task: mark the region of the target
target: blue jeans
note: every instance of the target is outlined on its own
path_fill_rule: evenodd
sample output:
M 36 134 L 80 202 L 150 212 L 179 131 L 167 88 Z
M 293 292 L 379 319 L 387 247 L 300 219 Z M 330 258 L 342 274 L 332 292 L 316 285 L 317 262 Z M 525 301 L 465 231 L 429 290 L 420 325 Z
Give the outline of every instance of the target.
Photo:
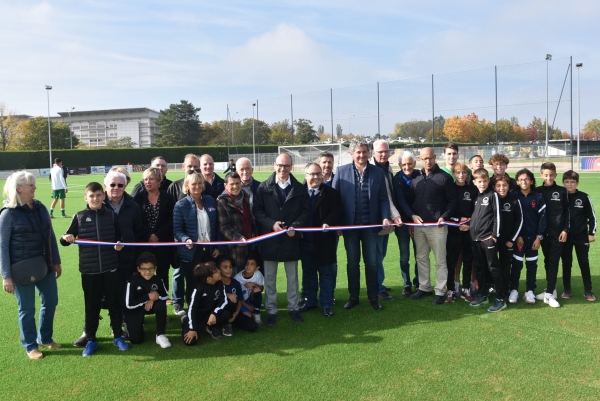
M 361 244 L 362 242 L 362 254 L 365 266 L 365 274 L 367 286 L 367 294 L 370 301 L 377 300 L 378 296 L 377 267 L 377 236 L 378 229 L 363 229 L 359 230 L 352 230 L 344 231 L 344 241 L 347 257 L 348 288 L 350 295 L 350 299 L 358 301 L 360 290 L 360 272 Z
M 378 235 L 377 242 L 377 254 L 378 288 L 378 292 L 381 293 L 386 292 L 386 289 L 382 282 L 385 280 L 385 273 L 384 268 L 383 261 L 386 255 L 388 245 L 389 235 Z
M 418 269 L 416 261 L 416 249 L 414 241 L 410 235 L 408 230 L 408 226 L 404 225 L 395 229 L 400 253 L 400 267 L 401 273 L 404 283 L 404 287 L 411 287 L 410 272 L 410 267 L 409 263 L 410 257 L 410 243 L 412 240 L 413 249 L 413 253 L 415 256 L 414 279 L 414 287 L 418 289 L 419 285 L 418 276 Z
M 183 308 L 184 304 L 185 286 L 184 276 L 182 271 L 180 267 L 173 269 L 172 280 L 172 300 L 174 305 L 177 305 Z
M 38 348 L 38 342 L 44 344 L 52 343 L 53 327 L 53 323 L 56 307 L 58 303 L 58 294 L 55 273 L 51 271 L 44 279 L 34 284 L 23 286 L 15 282 L 15 295 L 18 303 L 20 334 L 20 339 L 23 346 L 28 352 Z M 35 291 L 36 287 L 38 291 L 41 303 L 39 318 L 40 329 L 38 334 L 36 329 L 35 314 Z
M 312 306 L 317 306 L 317 293 L 320 289 L 320 295 L 319 300 L 322 308 L 330 308 L 333 296 L 333 270 L 334 264 L 322 266 L 318 266 L 314 257 L 314 244 L 309 242 L 301 241 L 300 245 L 303 276 L 304 289 L 307 300 L 305 305 Z
M 514 250 L 510 276 L 511 276 L 510 283 L 510 290 L 518 290 L 521 272 L 523 268 L 523 261 L 525 261 L 526 269 L 526 291 L 534 291 L 536 287 L 537 261 L 538 259 L 538 250 L 532 250 L 531 248 L 536 238 L 535 236 L 523 236 L 524 244 L 523 248 L 519 251 L 515 244 L 513 248 Z

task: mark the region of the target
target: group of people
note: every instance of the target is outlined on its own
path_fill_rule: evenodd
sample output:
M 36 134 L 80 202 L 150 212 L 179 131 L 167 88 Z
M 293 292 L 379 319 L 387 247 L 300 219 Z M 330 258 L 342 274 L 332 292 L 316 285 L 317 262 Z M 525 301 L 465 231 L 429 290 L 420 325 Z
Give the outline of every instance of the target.
M 252 162 L 246 158 L 230 161 L 229 172 L 223 179 L 215 173 L 212 156 L 187 154 L 183 162 L 184 177 L 176 181 L 167 180 L 167 161 L 156 156 L 130 194 L 125 191 L 131 179 L 125 169 L 115 167 L 105 176 L 103 185 L 93 181 L 85 187 L 86 209 L 76 213 L 60 241 L 64 247 L 79 241 L 79 263 L 85 308 L 85 323 L 82 335 L 73 345 L 83 348 L 82 356 L 92 356 L 98 346 L 96 335 L 101 307 L 108 309 L 115 347 L 126 352 L 130 344 L 144 342 L 144 315 L 156 314 L 156 343 L 163 348 L 172 346 L 165 334 L 168 304 L 172 302 L 175 314 L 182 317 L 182 343 L 196 345 L 201 331 L 207 331 L 214 339 L 232 335 L 234 327 L 253 332 L 262 324 L 261 309 L 266 308 L 266 326 L 277 324 L 277 270 L 281 261 L 285 270 L 288 315 L 294 322 L 303 323 L 303 313 L 320 307 L 323 317 L 332 318 L 337 276 L 337 248 L 341 236 L 346 253 L 349 298 L 342 308 L 348 310 L 359 306 L 362 256 L 368 302 L 375 311 L 383 310 L 381 302 L 394 300 L 385 284 L 384 262 L 390 233 L 394 232 L 398 242 L 404 296 L 417 300 L 434 294 L 434 306 L 464 298 L 472 306 L 488 305 L 490 294 L 497 294 L 488 311 L 497 312 L 518 301 L 518 287 L 524 259 L 528 270 L 524 302 L 533 303 L 537 299 L 557 308 L 556 286 L 559 261 L 563 258 L 563 299 L 572 297 L 570 278 L 573 246 L 580 262 L 586 299 L 594 301 L 587 255 L 595 234 L 596 220 L 589 196 L 577 190 L 579 175 L 571 170 L 563 174 L 564 188 L 556 185 L 556 168 L 552 162 L 541 165 L 542 186 L 536 187 L 534 174 L 527 169 L 519 170 L 514 179 L 505 174 L 509 159 L 497 153 L 488 160 L 493 173 L 489 174 L 480 155 L 472 157 L 468 166 L 458 161 L 458 145 L 449 142 L 444 149 L 445 167 L 438 166 L 433 148 L 420 149 L 421 171 L 412 152 L 406 151 L 397 159 L 400 170 L 395 174 L 389 163 L 391 149 L 383 139 L 372 144 L 355 139 L 350 145 L 351 162 L 333 172 L 334 156 L 327 151 L 305 166 L 302 180 L 292 175 L 293 159 L 285 152 L 277 156 L 271 176 L 262 183 L 254 179 Z M 10 176 L 5 185 L 5 206 L 0 216 L 0 260 L 4 289 L 17 296 L 22 343 L 31 359 L 43 358 L 39 347 L 58 348 L 52 337 L 52 323 L 57 301 L 56 280 L 63 270 L 48 210 L 35 197 L 35 176 L 21 170 Z M 11 268 L 16 262 L 43 255 L 48 273 L 32 284 L 13 282 Z M 534 296 L 538 249 L 542 246 L 547 283 L 543 292 Z M 39 334 L 35 325 L 35 287 L 42 301 Z M 430 252 L 435 258 L 435 288 L 431 283 Z M 413 274 L 409 265 L 411 247 L 416 261 Z M 266 235 L 259 243 L 245 243 L 258 235 Z M 237 241 L 231 245 L 212 245 L 212 241 Z M 298 278 L 298 260 L 302 265 L 302 282 Z M 160 246 L 174 240 L 182 245 Z M 168 278 L 173 267 L 172 283 Z

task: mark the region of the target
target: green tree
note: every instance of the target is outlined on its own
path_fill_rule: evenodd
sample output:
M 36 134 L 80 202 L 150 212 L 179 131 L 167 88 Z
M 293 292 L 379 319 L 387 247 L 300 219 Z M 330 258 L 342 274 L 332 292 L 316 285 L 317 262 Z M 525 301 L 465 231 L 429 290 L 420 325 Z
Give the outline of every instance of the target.
M 281 121 L 275 122 L 271 125 L 271 132 L 270 143 L 275 144 L 284 144 L 291 143 L 292 139 L 291 131 L 291 127 L 288 118 Z
M 31 119 L 20 122 L 17 128 L 19 134 L 14 140 L 15 149 L 22 150 L 44 150 L 48 149 L 48 121 L 43 117 L 36 117 Z M 69 149 L 71 145 L 71 132 L 68 124 L 63 122 L 50 122 L 52 149 Z M 74 148 L 80 141 L 75 137 L 72 138 Z
M 6 150 L 10 147 L 17 132 L 18 121 L 13 112 L 7 109 L 5 103 L 0 103 L 0 147 L 2 151 Z
M 336 127 L 336 136 L 338 139 L 342 137 L 343 133 L 343 129 L 341 125 L 339 124 L 337 124 Z
M 231 138 L 226 134 L 231 131 L 230 127 L 230 122 L 226 120 L 218 120 L 211 123 L 202 123 L 202 135 L 199 141 L 199 145 L 203 146 L 210 145 L 226 146 L 231 143 Z
M 243 120 L 239 130 L 236 129 L 235 134 L 235 140 L 236 144 L 242 144 L 251 145 L 253 142 L 253 132 L 254 134 L 254 143 L 258 145 L 269 143 L 271 139 L 271 129 L 267 123 L 258 119 L 254 119 L 254 126 L 252 118 L 247 118 Z
M 318 140 L 318 138 L 310 120 L 301 118 L 294 121 L 296 126 L 295 137 L 295 143 L 304 144 L 308 144 Z
M 585 124 L 583 132 L 593 133 L 592 132 L 597 136 L 600 135 L 600 120 L 598 119 L 592 119 Z M 593 137 L 593 136 L 594 135 L 590 136 Z
M 526 128 L 530 129 L 532 132 L 534 128 L 538 135 L 537 140 L 545 143 L 546 133 L 546 120 L 542 121 L 542 119 L 534 116 L 532 120 Z M 549 139 L 562 139 L 562 133 L 560 129 L 549 126 L 548 129 L 548 135 Z
M 109 140 L 106 144 L 105 148 L 130 148 L 128 149 L 134 148 L 134 144 L 131 137 L 128 136 L 117 139 Z
M 169 108 L 161 111 L 156 122 L 160 132 L 155 134 L 155 146 L 191 146 L 199 144 L 202 133 L 201 123 L 198 114 L 201 108 L 195 108 L 192 103 L 182 99 L 179 104 L 171 104 Z

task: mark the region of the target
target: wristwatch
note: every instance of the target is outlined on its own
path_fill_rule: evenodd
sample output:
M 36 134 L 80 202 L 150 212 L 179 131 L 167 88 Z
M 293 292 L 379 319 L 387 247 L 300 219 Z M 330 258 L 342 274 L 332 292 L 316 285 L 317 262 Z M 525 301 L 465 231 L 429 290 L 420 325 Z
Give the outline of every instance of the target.
M 537 237 L 541 242 L 543 240 L 544 236 L 542 235 L 537 235 Z

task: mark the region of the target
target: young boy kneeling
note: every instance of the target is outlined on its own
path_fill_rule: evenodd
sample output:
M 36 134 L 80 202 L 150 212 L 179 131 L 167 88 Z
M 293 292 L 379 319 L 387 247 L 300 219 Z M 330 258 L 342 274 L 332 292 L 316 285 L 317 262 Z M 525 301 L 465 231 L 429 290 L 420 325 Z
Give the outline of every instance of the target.
M 205 262 L 197 265 L 194 269 L 193 274 L 198 283 L 199 283 L 193 291 L 190 300 L 189 309 L 187 315 L 182 318 L 182 339 L 186 345 L 194 345 L 198 343 L 199 330 L 205 328 L 208 333 L 215 339 L 222 339 L 222 333 L 223 325 L 228 323 L 231 316 L 229 312 L 225 308 L 228 302 L 224 285 L 221 281 L 221 276 L 219 270 L 214 262 Z
M 163 348 L 167 348 L 171 346 L 170 342 L 165 335 L 166 331 L 166 301 L 168 298 L 168 294 L 162 279 L 155 275 L 157 264 L 157 259 L 151 252 L 143 252 L 137 259 L 137 270 L 139 274 L 132 277 L 127 281 L 125 297 L 125 320 L 129 335 L 130 342 L 134 344 L 139 344 L 143 342 L 145 337 L 144 328 L 144 319 L 147 314 L 156 314 L 156 343 Z

